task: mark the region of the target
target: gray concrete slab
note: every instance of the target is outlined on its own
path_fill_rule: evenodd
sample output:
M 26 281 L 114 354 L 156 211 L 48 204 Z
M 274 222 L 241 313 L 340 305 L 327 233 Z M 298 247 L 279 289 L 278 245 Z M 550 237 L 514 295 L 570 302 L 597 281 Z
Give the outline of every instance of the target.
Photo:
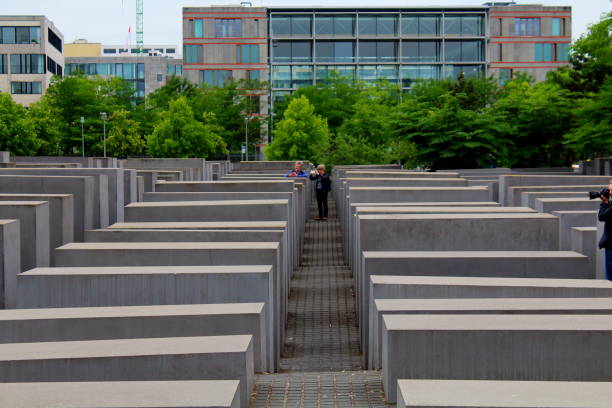
M 89 176 L 4 176 L 0 175 L 0 193 L 21 194 L 72 194 L 74 202 L 74 237 L 76 241 L 83 241 L 84 230 L 94 228 L 95 223 L 94 216 L 95 199 L 94 201 L 94 178 Z
M 0 309 L 7 308 L 15 308 L 17 295 L 17 276 L 21 271 L 20 228 L 20 223 L 19 219 L 5 220 L 0 220 Z
M 612 354 L 608 352 L 612 336 L 612 317 L 605 315 L 394 315 L 385 315 L 383 319 L 383 382 L 388 402 L 396 402 L 396 385 L 398 379 L 499 380 L 538 381 L 612 381 Z
M 574 227 L 588 227 L 595 226 L 597 221 L 597 210 L 585 210 L 583 211 L 554 211 L 551 213 L 559 218 L 559 249 L 564 250 L 571 250 L 571 229 Z
M 28 270 L 37 267 L 48 267 L 50 264 L 50 228 L 49 203 L 45 201 L 0 201 L 0 219 L 18 219 L 20 227 L 20 243 L 21 263 L 22 271 Z
M 171 170 L 182 169 L 184 170 L 191 169 L 195 170 L 192 173 L 195 180 L 204 180 L 205 176 L 206 160 L 201 158 L 130 158 L 120 161 L 121 167 L 125 168 L 141 170 Z
M 377 170 L 345 170 L 340 175 L 341 178 L 348 178 L 352 177 L 365 178 L 377 178 L 381 177 L 388 178 L 426 178 L 430 179 L 443 178 L 459 178 L 459 174 L 455 172 L 419 172 L 406 170 L 400 171 L 391 170 L 387 171 Z
M 51 407 L 76 408 L 175 408 L 183 407 L 196 408 L 238 408 L 240 404 L 239 380 L 194 380 L 192 381 L 140 381 L 118 382 L 113 381 L 91 382 L 0 383 L 0 405 L 15 408 L 47 408 Z
M 588 197 L 582 197 L 580 198 L 539 198 L 535 200 L 535 207 L 538 212 L 551 213 L 554 211 L 585 211 L 590 210 L 594 211 L 598 210 L 600 201 L 598 200 L 589 200 Z
M 123 170 L 119 169 L 100 169 L 82 168 L 70 169 L 66 168 L 60 169 L 53 169 L 45 168 L 39 169 L 24 168 L 20 169 L 0 169 L 0 175 L 26 175 L 33 176 L 37 175 L 48 176 L 87 176 L 94 177 L 94 197 L 95 207 L 93 208 L 94 218 L 97 222 L 94 227 L 105 228 L 110 223 L 119 221 L 123 221 L 123 209 L 124 201 L 123 197 L 124 181 Z M 118 212 L 122 213 L 120 218 L 117 217 Z M 117 193 L 119 187 L 121 190 Z
M 524 191 L 564 191 L 566 187 L 570 187 L 570 191 L 584 191 L 581 189 L 574 189 L 574 187 L 579 186 L 583 188 L 589 186 L 598 186 L 599 190 L 609 183 L 611 177 L 605 176 L 590 176 L 568 175 L 500 175 L 500 202 L 504 205 L 520 205 L 521 196 L 519 195 Z M 531 188 L 529 189 L 517 189 L 517 187 L 549 187 L 541 190 Z
M 157 183 L 155 191 L 158 192 L 249 192 L 293 192 L 294 179 L 285 179 L 283 180 L 265 180 L 243 181 L 230 181 L 200 182 L 171 182 Z
M 399 379 L 397 384 L 398 402 L 398 408 L 424 408 L 428 407 L 449 408 L 487 407 L 504 408 L 608 408 L 612 399 L 612 382 L 600 382 L 540 381 L 502 381 L 480 380 L 403 380 Z
M 589 259 L 589 268 L 595 279 L 596 277 L 596 271 L 595 266 L 597 253 L 598 249 L 597 244 L 597 227 L 573 227 L 571 230 L 571 249 L 588 257 Z
M 604 229 L 604 223 L 597 221 L 597 232 L 595 238 L 596 256 L 595 260 L 596 276 L 597 279 L 606 279 L 605 256 L 605 251 L 599 248 L 599 241 L 603 235 Z
M 522 193 L 521 194 L 521 205 L 526 207 L 535 208 L 535 200 L 539 198 L 578 198 L 587 196 L 586 192 L 582 191 L 541 191 L 533 192 L 527 191 Z
M 351 177 L 338 180 L 347 184 L 348 187 L 395 187 L 416 187 L 420 186 L 431 187 L 463 187 L 468 185 L 467 180 L 459 178 L 392 178 L 378 177 L 374 178 L 366 177 Z
M 37 382 L 112 381 L 157 381 L 180 380 L 240 380 L 241 407 L 246 408 L 254 379 L 252 339 L 250 335 L 234 335 L 232 336 L 213 336 L 80 341 L 0 344 L 0 382 Z
M 21 274 L 17 277 L 18 297 L 17 307 L 21 309 L 44 308 L 96 308 L 110 306 L 177 305 L 212 304 L 242 302 L 261 302 L 265 305 L 268 370 L 273 371 L 278 363 L 274 340 L 279 326 L 273 315 L 277 303 L 273 286 L 272 267 L 263 265 L 247 265 L 245 266 L 184 266 L 162 267 L 97 267 L 75 268 L 39 268 Z
M 490 201 L 488 190 L 484 187 L 477 187 L 351 187 L 348 192 L 352 202 L 392 202 L 390 201 L 402 202 L 413 201 L 411 202 L 460 201 Z
M 267 336 L 268 325 L 265 314 L 265 303 L 236 303 L 146 306 L 61 308 L 0 310 L 0 343 L 11 343 L 116 339 L 232 335 L 253 335 L 254 362 L 257 372 L 268 372 L 268 356 L 269 340 Z
M 108 227 L 108 229 L 195 229 L 199 230 L 204 229 L 210 229 L 219 230 L 228 229 L 232 230 L 241 229 L 257 229 L 268 230 L 283 229 L 287 228 L 287 221 L 232 221 L 224 222 L 220 221 L 218 222 L 132 222 L 116 223 Z
M 74 200 L 72 195 L 68 194 L 0 194 L 0 201 L 47 201 L 49 204 L 50 230 L 50 263 L 53 264 L 54 255 L 53 250 L 58 247 L 67 243 L 74 242 Z
M 382 350 L 381 346 L 383 330 L 382 325 L 382 315 L 425 315 L 448 314 L 542 314 L 563 314 L 612 315 L 612 298 L 502 298 L 494 299 L 485 298 L 481 299 L 378 299 L 373 302 L 374 307 L 370 314 L 370 325 L 368 349 L 368 369 L 381 369 Z
M 137 177 L 143 177 L 144 181 L 144 188 L 143 192 L 146 193 L 155 191 L 155 186 L 157 182 L 157 171 L 153 170 L 137 170 Z

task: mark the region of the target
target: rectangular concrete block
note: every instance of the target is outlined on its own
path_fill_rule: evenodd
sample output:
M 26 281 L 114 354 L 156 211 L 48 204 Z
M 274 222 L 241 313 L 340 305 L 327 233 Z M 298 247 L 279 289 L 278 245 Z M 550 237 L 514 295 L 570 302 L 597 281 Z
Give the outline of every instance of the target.
M 153 338 L 162 337 L 214 336 L 223 335 L 253 335 L 254 362 L 257 372 L 268 371 L 268 344 L 267 329 L 268 325 L 265 314 L 266 303 L 260 303 L 235 303 L 114 307 L 56 308 L 8 310 L 0 311 L 0 343 L 10 343 L 91 340 Z
M 291 179 L 284 180 L 270 180 L 232 181 L 198 182 L 173 182 L 157 183 L 155 191 L 158 192 L 249 192 L 293 192 L 295 180 Z
M 23 271 L 38 267 L 48 267 L 50 264 L 50 230 L 49 203 L 45 201 L 0 201 L 0 219 L 18 219 L 20 227 L 21 267 Z
M 481 407 L 514 408 L 536 407 L 545 408 L 565 408 L 569 407 L 584 408 L 607 408 L 612 398 L 612 383 L 608 382 L 536 381 L 503 381 L 481 380 L 404 380 L 400 379 L 397 384 L 398 400 L 398 408 L 427 408 L 431 407 L 446 408 L 464 408 Z
M 516 191 L 512 192 L 513 187 L 522 187 L 526 186 L 533 187 L 546 186 L 555 188 L 555 190 L 548 191 L 560 191 L 556 187 L 563 186 L 581 186 L 600 185 L 600 189 L 609 183 L 610 176 L 591 176 L 569 175 L 528 175 L 522 174 L 520 175 L 499 175 L 500 185 L 500 202 L 504 205 L 516 205 L 516 201 L 521 199 L 520 194 L 516 195 Z M 572 190 L 575 191 L 582 191 L 580 190 Z
M 571 229 L 575 227 L 595 227 L 597 220 L 597 211 L 593 210 L 579 210 L 577 211 L 554 211 L 551 213 L 559 218 L 559 248 L 562 250 L 571 250 Z
M 455 201 L 459 202 L 466 201 L 490 201 L 487 187 L 477 187 L 351 187 L 348 192 L 350 196 L 351 202 L 405 202 L 409 201 L 414 202 Z
M 396 402 L 396 385 L 398 379 L 495 380 L 538 381 L 612 381 L 612 355 L 609 351 L 609 345 L 612 340 L 612 318 L 604 315 L 387 315 L 383 317 L 383 374 L 385 394 L 389 402 Z
M 597 227 L 575 227 L 571 229 L 571 249 L 588 257 L 589 261 L 589 268 L 595 279 L 597 277 L 595 267 L 597 252 L 598 250 L 596 237 L 597 233 Z
M 16 219 L 12 220 L 0 220 L 0 309 L 7 308 L 15 308 L 17 295 L 17 276 L 21 271 L 20 228 L 20 221 Z
M 182 380 L 240 380 L 241 407 L 246 408 L 254 380 L 252 338 L 247 335 L 227 336 L 176 337 L 170 338 L 104 340 L 57 342 L 25 343 L 0 344 L 0 382 L 32 382 L 117 381 L 159 381 Z
M 200 230 L 208 229 L 219 230 L 255 229 L 268 230 L 284 229 L 287 228 L 287 221 L 229 221 L 227 222 L 132 222 L 116 223 L 108 227 L 108 229 L 183 229 L 187 230 L 191 229 Z
M 191 381 L 141 381 L 117 382 L 113 381 L 93 382 L 64 382 L 10 383 L 0 384 L 0 404 L 7 407 L 18 408 L 47 408 L 51 407 L 74 408 L 176 408 L 180 407 L 199 408 L 238 408 L 240 404 L 239 380 L 193 380 Z
M 538 212 L 551 213 L 554 211 L 585 211 L 590 210 L 594 211 L 598 210 L 600 201 L 596 200 L 589 200 L 588 197 L 582 197 L 580 198 L 539 198 L 535 200 L 535 207 Z
M 370 311 L 369 354 L 368 369 L 380 369 L 382 358 L 382 319 L 384 315 L 426 315 L 449 314 L 509 314 L 513 315 L 534 314 L 557 314 L 572 315 L 576 314 L 597 315 L 612 315 L 612 298 L 522 298 L 506 299 L 502 298 L 494 299 L 485 298 L 481 299 L 378 299 L 373 302 L 374 308 Z
M 84 230 L 94 228 L 95 223 L 94 216 L 95 199 L 94 201 L 94 178 L 89 176 L 6 176 L 0 175 L 0 193 L 21 194 L 70 194 L 73 196 L 74 214 L 74 237 L 76 241 L 83 241 Z
M 587 196 L 586 192 L 582 191 L 545 191 L 533 192 L 527 191 L 522 193 L 521 194 L 521 205 L 525 207 L 535 208 L 535 200 L 541 198 L 578 198 Z
M 0 194 L 0 201 L 47 201 L 49 204 L 50 230 L 50 263 L 53 264 L 54 249 L 66 243 L 74 242 L 74 200 L 72 195 L 66 194 Z
M 464 187 L 468 185 L 467 180 L 455 177 L 456 178 L 388 178 L 383 176 L 374 178 L 366 177 L 352 177 L 341 179 L 339 179 L 350 187 L 415 187 L 419 186 L 432 187 Z
M 340 177 L 345 178 L 351 178 L 355 177 L 360 178 L 423 178 L 431 179 L 442 178 L 458 178 L 459 174 L 455 172 L 420 172 L 401 170 L 403 171 L 390 170 L 386 171 L 380 170 L 369 170 L 365 171 L 351 170 L 341 171 Z

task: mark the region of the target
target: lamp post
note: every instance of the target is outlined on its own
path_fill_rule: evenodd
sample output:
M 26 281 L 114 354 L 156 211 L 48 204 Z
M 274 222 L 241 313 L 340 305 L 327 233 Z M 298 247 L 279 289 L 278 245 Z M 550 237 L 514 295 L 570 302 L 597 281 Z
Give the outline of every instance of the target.
M 85 155 L 85 151 L 84 134 L 84 125 L 85 119 L 84 117 L 80 117 L 81 128 L 82 144 L 82 156 L 84 159 Z
M 106 121 L 108 117 L 106 112 L 101 112 L 101 118 L 103 122 L 103 146 L 104 152 L 103 157 L 105 158 L 107 157 L 106 150 Z
M 247 115 L 245 118 L 245 144 L 246 160 L 244 161 L 249 161 L 248 142 L 248 124 L 249 118 Z

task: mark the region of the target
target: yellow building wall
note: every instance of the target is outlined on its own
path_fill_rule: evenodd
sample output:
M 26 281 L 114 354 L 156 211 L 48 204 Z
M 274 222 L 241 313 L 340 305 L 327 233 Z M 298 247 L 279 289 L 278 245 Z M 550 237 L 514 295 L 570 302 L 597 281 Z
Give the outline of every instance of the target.
M 71 43 L 69 44 L 65 44 L 64 53 L 64 57 L 97 57 L 101 56 L 101 43 Z

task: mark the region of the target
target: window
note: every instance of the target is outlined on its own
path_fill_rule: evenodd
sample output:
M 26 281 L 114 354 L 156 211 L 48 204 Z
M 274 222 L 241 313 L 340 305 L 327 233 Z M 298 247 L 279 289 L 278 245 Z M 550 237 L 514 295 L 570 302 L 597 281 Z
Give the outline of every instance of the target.
M 242 20 L 238 19 L 215 19 L 215 38 L 222 38 L 241 37 L 242 33 L 241 26 Z M 200 28 L 200 36 L 202 36 L 201 31 L 201 25 Z
M 279 41 L 273 43 L 273 62 L 311 62 L 312 58 L 312 46 L 310 41 Z
M 232 78 L 232 70 L 204 70 L 200 72 L 200 86 L 217 87 L 223 87 L 226 83 L 231 82 Z
M 274 91 L 276 92 L 272 92 L 272 96 L 273 104 L 275 104 L 280 103 L 291 95 L 291 91 Z
M 188 64 L 199 64 L 203 63 L 202 46 L 200 45 L 185 45 L 185 49 L 184 53 L 185 63 Z
M 435 62 L 440 60 L 440 41 L 402 41 L 402 62 Z
M 503 61 L 503 44 L 498 44 L 498 61 Z
M 320 41 L 316 43 L 316 58 L 317 62 L 341 62 L 343 63 L 354 62 L 354 42 L 350 41 Z
M 359 50 L 360 54 L 359 57 L 360 62 L 391 62 L 397 60 L 397 42 L 393 41 L 360 41 L 359 46 Z
M 193 20 L 193 37 L 198 38 L 202 38 L 203 36 L 203 20 L 199 19 L 195 19 L 197 20 Z
M 61 66 L 54 61 L 54 60 L 49 57 L 47 57 L 47 71 L 50 72 L 55 75 L 61 75 Z
M 401 67 L 401 81 L 403 87 L 410 87 L 414 82 L 418 80 L 439 79 L 440 66 L 434 65 L 405 65 Z
M 554 36 L 565 36 L 565 19 L 561 18 L 552 18 L 551 21 L 551 35 Z
M 499 72 L 499 84 L 503 86 L 504 85 L 513 78 L 513 70 L 511 69 L 500 69 Z
M 569 48 L 570 44 L 564 43 L 558 43 L 560 44 L 556 44 L 556 60 L 559 61 L 569 61 Z
M 11 82 L 11 94 L 42 94 L 42 82 Z
M 541 36 L 540 23 L 540 18 L 515 18 L 515 36 Z
M 163 80 L 163 75 L 161 74 L 157 74 L 157 82 L 162 82 Z
M 174 48 L 167 48 L 165 52 L 168 54 L 172 54 L 176 53 L 176 49 Z
M 402 17 L 402 34 L 409 35 L 432 36 L 440 34 L 440 17 L 435 15 L 429 16 L 425 15 L 421 16 L 417 15 L 408 15 Z
M 0 54 L 0 74 L 6 74 L 8 73 L 8 69 L 7 56 L 6 54 Z
M 17 27 L 0 27 L 0 44 L 40 44 L 41 41 L 40 36 L 40 26 L 34 26 L 30 27 L 26 26 L 21 26 Z
M 535 43 L 535 61 L 541 62 L 546 61 L 553 61 L 553 44 L 549 43 Z
M 272 88 L 291 88 L 291 66 L 272 66 Z
M 167 75 L 173 76 L 171 75 L 181 76 L 182 74 L 182 65 L 180 64 L 168 64 L 167 69 Z
M 353 16 L 331 15 L 317 15 L 315 22 L 317 35 L 354 35 L 354 27 L 355 19 Z
M 49 27 L 48 32 L 48 40 L 51 45 L 55 47 L 58 51 L 62 52 L 62 41 L 58 35 L 56 35 Z
M 484 65 L 445 65 L 444 68 L 444 77 L 456 79 L 462 74 L 467 78 L 481 76 L 484 74 Z
M 313 66 L 292 66 L 292 88 L 298 88 L 304 86 L 313 85 Z
M 258 95 L 248 95 L 246 98 L 247 106 L 246 111 L 251 114 L 256 114 L 260 113 L 261 99 L 262 98 Z
M 137 79 L 145 79 L 145 64 L 143 63 L 138 63 L 137 65 L 136 63 L 137 75 Z
M 359 34 L 364 35 L 396 35 L 397 31 L 397 17 L 392 15 L 359 15 Z
M 295 35 L 308 36 L 312 34 L 312 18 L 307 15 L 295 15 L 291 16 L 275 15 L 272 18 L 272 31 L 274 36 L 297 36 Z
M 260 81 L 260 71 L 258 70 L 247 70 L 246 73 L 246 80 L 249 81 Z
M 105 48 L 104 50 L 103 48 L 103 53 L 106 54 L 116 54 L 117 52 L 117 50 L 115 49 L 111 49 Z
M 123 48 L 118 50 L 119 52 L 119 54 L 125 53 L 129 53 L 127 52 L 130 50 Z
M 446 15 L 444 18 L 444 28 L 445 34 L 468 36 L 483 36 L 483 17 L 479 15 Z
M 317 82 L 324 82 L 334 73 L 344 78 L 351 80 L 355 80 L 355 66 L 349 65 L 344 66 L 342 65 L 328 65 L 330 66 L 322 65 L 317 65 L 316 68 L 316 74 Z
M 238 63 L 260 63 L 260 58 L 259 45 L 237 45 L 237 59 L 236 59 Z
M 482 41 L 445 41 L 445 57 L 446 61 L 458 62 L 462 62 L 483 61 L 483 46 Z
M 11 54 L 11 74 L 45 74 L 45 58 L 44 54 Z
M 396 82 L 398 78 L 398 66 L 394 65 L 369 65 L 365 66 L 359 66 L 359 79 L 369 83 L 377 82 L 381 80 L 387 80 L 391 82 Z

